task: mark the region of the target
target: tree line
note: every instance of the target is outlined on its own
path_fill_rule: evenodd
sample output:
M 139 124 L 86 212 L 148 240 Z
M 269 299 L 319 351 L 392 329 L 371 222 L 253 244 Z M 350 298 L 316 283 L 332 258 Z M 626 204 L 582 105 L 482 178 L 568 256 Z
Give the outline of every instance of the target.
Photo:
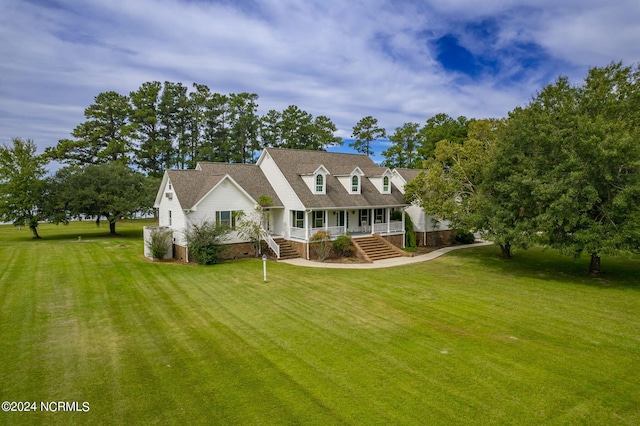
M 47 149 L 46 154 L 49 158 L 74 165 L 98 164 L 117 161 L 130 165 L 149 176 L 160 177 L 167 168 L 194 168 L 197 163 L 203 161 L 246 163 L 254 162 L 256 154 L 265 146 L 274 147 L 308 149 L 322 149 L 342 143 L 342 139 L 333 135 L 338 129 L 327 116 L 314 116 L 292 104 L 282 111 L 271 110 L 263 117 L 258 116 L 258 95 L 253 93 L 222 94 L 212 92 L 206 85 L 194 83 L 191 91 L 181 83 L 153 81 L 145 83 L 127 96 L 111 91 L 102 93 L 95 97 L 95 102 L 84 110 L 86 121 L 73 128 L 72 138 L 59 141 L 56 147 Z
M 111 91 L 100 93 L 84 111 L 85 121 L 74 128 L 70 138 L 61 140 L 56 146 L 46 150 L 46 157 L 68 164 L 84 166 L 119 161 L 129 165 L 149 176 L 160 177 L 167 168 L 194 168 L 198 162 L 207 161 L 238 163 L 253 163 L 257 155 L 264 147 L 322 150 L 343 144 L 343 140 L 334 134 L 338 129 L 329 117 L 322 115 L 316 117 L 292 104 L 282 111 L 270 110 L 263 116 L 257 115 L 258 95 L 254 93 L 213 93 L 207 85 L 194 83 L 191 90 L 181 83 L 153 81 L 144 83 L 136 90 L 124 95 Z M 422 129 L 418 123 L 405 123 L 388 136 L 393 146 L 381 153 L 388 167 L 422 167 L 422 161 L 433 156 L 436 142 L 442 139 L 461 141 L 466 137 L 468 124 L 473 121 L 464 117 L 452 118 L 445 114 L 438 114 L 427 120 Z M 378 119 L 368 116 L 363 118 L 353 127 L 351 146 L 355 151 L 373 156 L 372 141 L 387 137 L 386 130 L 378 126 Z

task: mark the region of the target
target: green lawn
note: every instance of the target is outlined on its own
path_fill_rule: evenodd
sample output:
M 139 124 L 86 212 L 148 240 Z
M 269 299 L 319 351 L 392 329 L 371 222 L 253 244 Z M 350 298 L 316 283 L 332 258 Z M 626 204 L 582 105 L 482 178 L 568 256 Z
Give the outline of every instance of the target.
M 134 424 L 138 423 L 191 424 L 640 424 L 640 257 L 603 258 L 604 275 L 594 278 L 583 274 L 589 260 L 564 258 L 551 251 L 521 251 L 510 261 L 500 260 L 498 247 L 486 247 L 456 251 L 431 262 L 381 270 L 308 269 L 268 262 L 268 283 L 262 283 L 262 261 L 251 259 L 207 267 L 149 262 L 142 257 L 141 222 L 118 224 L 119 237 L 105 237 L 108 227 L 97 230 L 91 221 L 65 226 L 41 225 L 42 241 L 31 240 L 29 230 L 0 225 L 0 401 L 37 401 L 38 412 L 1 412 L 1 424 Z M 41 412 L 40 401 L 89 402 L 89 412 Z

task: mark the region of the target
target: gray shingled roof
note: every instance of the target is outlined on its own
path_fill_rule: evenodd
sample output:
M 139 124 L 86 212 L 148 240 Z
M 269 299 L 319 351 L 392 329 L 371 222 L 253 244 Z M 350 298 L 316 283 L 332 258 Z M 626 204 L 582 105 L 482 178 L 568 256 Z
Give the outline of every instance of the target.
M 282 203 L 274 190 L 258 166 L 250 164 L 208 163 L 199 163 L 200 170 L 168 170 L 167 172 L 177 197 L 183 209 L 190 209 L 196 204 L 216 185 L 228 174 L 234 180 L 256 201 L 262 196 L 267 196 L 272 199 L 275 207 L 281 207 Z
M 417 177 L 420 172 L 424 170 L 420 169 L 417 169 L 399 168 L 394 169 L 399 173 L 406 182 L 408 182 Z
M 278 166 L 305 207 L 311 209 L 376 207 L 408 205 L 400 191 L 392 184 L 391 194 L 382 194 L 366 177 L 380 177 L 387 169 L 376 165 L 367 155 L 355 154 L 333 153 L 321 151 L 299 150 L 267 148 L 268 153 Z M 327 176 L 326 189 L 326 194 L 313 194 L 303 180 L 301 174 L 310 173 L 316 170 L 322 164 L 331 174 Z M 364 172 L 365 176 L 361 183 L 361 194 L 350 194 L 338 180 L 337 176 L 350 174 L 357 166 Z

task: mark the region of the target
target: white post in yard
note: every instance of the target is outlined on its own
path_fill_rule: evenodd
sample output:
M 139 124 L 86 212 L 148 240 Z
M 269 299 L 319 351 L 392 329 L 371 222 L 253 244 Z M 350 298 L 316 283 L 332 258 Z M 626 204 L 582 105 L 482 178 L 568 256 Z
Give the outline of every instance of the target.
M 264 282 L 268 281 L 267 280 L 266 264 L 267 258 L 266 254 L 263 254 L 262 258 L 263 262 L 263 274 Z

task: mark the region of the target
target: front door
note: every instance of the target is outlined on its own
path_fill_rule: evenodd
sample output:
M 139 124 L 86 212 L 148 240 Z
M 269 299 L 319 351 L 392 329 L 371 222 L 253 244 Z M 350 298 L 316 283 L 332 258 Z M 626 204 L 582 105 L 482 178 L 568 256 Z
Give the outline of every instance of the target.
M 369 231 L 369 227 L 370 223 L 369 218 L 370 213 L 368 209 L 362 209 L 360 210 L 359 211 L 359 225 L 362 231 L 367 232 Z
M 346 217 L 345 211 L 341 211 L 337 212 L 337 217 L 336 226 L 340 226 L 341 227 L 345 226 L 345 215 Z M 346 226 L 348 226 L 348 217 L 347 215 L 346 222 Z

